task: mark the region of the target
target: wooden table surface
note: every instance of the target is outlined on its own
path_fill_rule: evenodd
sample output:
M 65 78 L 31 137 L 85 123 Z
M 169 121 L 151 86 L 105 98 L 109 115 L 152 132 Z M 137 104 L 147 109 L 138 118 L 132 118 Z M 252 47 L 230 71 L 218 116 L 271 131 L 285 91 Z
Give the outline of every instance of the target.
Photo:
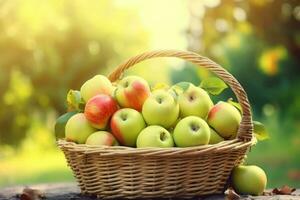
M 45 197 L 44 199 L 49 200 L 95 200 L 95 197 L 91 197 L 80 195 L 80 191 L 76 184 L 77 183 L 53 183 L 51 184 L 47 184 L 31 185 L 27 186 L 33 189 L 37 189 L 41 191 Z M 299 189 L 292 194 L 294 195 L 286 195 L 264 196 L 243 196 L 239 199 L 246 200 L 253 200 L 257 199 L 268 200 L 300 200 L 300 191 Z M 25 186 L 15 186 L 13 187 L 0 188 L 0 199 L 11 200 L 15 200 L 20 199 L 18 194 L 21 194 Z M 226 199 L 226 195 L 214 195 L 201 198 L 197 198 L 195 199 L 212 200 L 221 200 Z

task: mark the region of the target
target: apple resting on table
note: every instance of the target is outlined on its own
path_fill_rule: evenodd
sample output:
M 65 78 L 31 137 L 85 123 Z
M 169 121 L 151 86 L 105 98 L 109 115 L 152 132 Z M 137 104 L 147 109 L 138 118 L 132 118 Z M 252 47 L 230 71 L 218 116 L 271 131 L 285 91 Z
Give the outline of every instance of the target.
M 240 194 L 261 195 L 264 191 L 266 187 L 267 181 L 267 177 L 265 173 L 262 169 L 257 166 L 252 165 L 246 166 L 241 165 L 234 168 L 232 174 L 231 180 L 235 191 Z

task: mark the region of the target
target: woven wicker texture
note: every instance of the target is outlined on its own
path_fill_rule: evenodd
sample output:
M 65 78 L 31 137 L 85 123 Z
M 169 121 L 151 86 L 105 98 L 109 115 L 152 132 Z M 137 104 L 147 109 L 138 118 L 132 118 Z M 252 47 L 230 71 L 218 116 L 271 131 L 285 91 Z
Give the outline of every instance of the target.
M 109 77 L 110 81 L 115 81 L 120 78 L 125 70 L 134 65 L 144 60 L 157 57 L 177 57 L 193 63 L 200 67 L 206 68 L 213 72 L 225 81 L 231 88 L 235 94 L 243 110 L 242 119 L 238 132 L 238 138 L 233 140 L 224 141 L 214 145 L 207 145 L 195 147 L 181 148 L 134 148 L 117 146 L 111 147 L 100 147 L 81 144 L 77 144 L 63 140 L 59 140 L 58 144 L 64 153 L 68 163 L 72 170 L 77 180 L 82 193 L 94 195 L 104 199 L 121 198 L 150 198 L 163 197 L 167 198 L 178 197 L 182 197 L 186 198 L 211 194 L 223 193 L 231 171 L 233 167 L 241 163 L 251 144 L 253 127 L 252 123 L 250 107 L 246 93 L 237 80 L 223 68 L 219 65 L 207 58 L 191 52 L 187 52 L 172 50 L 162 50 L 143 53 L 131 58 L 116 68 L 116 69 Z

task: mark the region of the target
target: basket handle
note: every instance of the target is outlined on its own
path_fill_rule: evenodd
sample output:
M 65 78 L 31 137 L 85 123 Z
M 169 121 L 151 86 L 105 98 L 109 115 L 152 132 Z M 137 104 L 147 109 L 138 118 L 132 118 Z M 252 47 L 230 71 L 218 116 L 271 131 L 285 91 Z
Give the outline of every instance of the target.
M 113 82 L 117 80 L 123 73 L 127 69 L 142 61 L 152 58 L 161 57 L 175 57 L 183 59 L 197 65 L 199 67 L 203 67 L 213 72 L 229 85 L 232 90 L 235 94 L 239 103 L 240 103 L 243 112 L 242 115 L 242 120 L 237 133 L 239 139 L 245 141 L 250 141 L 252 138 L 253 127 L 251 115 L 251 110 L 248 98 L 246 93 L 243 88 L 240 84 L 229 72 L 219 65 L 211 60 L 205 57 L 199 55 L 195 53 L 186 51 L 170 50 L 159 50 L 153 51 L 143 53 L 133 57 L 118 66 L 115 71 L 114 71 L 109 75 L 109 79 Z

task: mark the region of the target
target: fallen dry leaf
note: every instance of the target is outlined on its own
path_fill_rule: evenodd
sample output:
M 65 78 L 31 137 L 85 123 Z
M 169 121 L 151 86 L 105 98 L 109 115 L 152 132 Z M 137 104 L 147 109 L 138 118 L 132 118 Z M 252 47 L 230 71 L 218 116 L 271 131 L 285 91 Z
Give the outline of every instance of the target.
M 264 191 L 262 195 L 265 196 L 272 196 L 273 195 L 272 191 Z
M 20 200 L 39 200 L 46 197 L 44 195 L 40 190 L 33 189 L 28 187 L 25 187 L 22 192 L 23 193 L 19 195 Z
M 290 195 L 297 189 L 293 188 L 292 188 L 286 185 L 285 185 L 280 188 L 281 189 L 276 188 L 272 190 L 273 195 L 274 194 L 283 195 Z
M 228 200 L 236 200 L 240 199 L 240 196 L 235 192 L 233 188 L 228 188 L 225 192 L 225 199 Z

